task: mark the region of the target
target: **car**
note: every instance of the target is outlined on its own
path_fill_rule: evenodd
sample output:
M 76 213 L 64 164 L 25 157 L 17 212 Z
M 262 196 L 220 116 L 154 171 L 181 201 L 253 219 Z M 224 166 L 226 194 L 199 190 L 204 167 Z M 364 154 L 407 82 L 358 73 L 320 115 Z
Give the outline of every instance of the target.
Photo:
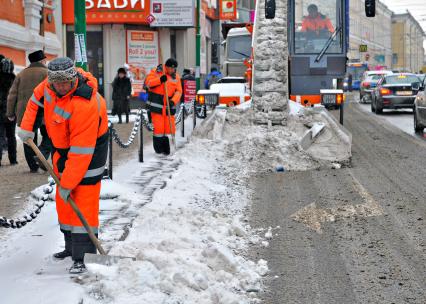
M 414 115 L 414 129 L 416 133 L 423 134 L 424 130 L 426 126 L 426 93 L 425 89 L 426 85 L 426 78 L 423 78 L 423 82 L 419 89 L 419 91 L 414 102 L 414 111 L 413 109 Z
M 411 73 L 398 73 L 400 74 L 385 75 L 380 79 L 372 94 L 371 111 L 381 115 L 384 109 L 389 109 L 414 108 L 414 101 L 420 88 L 421 82 L 419 77 Z
M 389 75 L 393 74 L 393 72 L 388 70 L 378 70 L 374 71 L 366 71 L 361 78 L 360 87 L 360 102 L 366 101 L 364 97 L 371 99 L 372 88 L 374 88 L 381 77 L 385 75 Z

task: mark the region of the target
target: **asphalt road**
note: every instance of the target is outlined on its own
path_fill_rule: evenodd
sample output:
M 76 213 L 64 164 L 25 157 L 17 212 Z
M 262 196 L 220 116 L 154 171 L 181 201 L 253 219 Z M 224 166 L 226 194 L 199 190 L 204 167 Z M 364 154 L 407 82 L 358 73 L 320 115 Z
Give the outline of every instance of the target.
M 251 213 L 251 225 L 256 228 L 272 226 L 273 236 L 268 247 L 253 246 L 251 253 L 253 258 L 267 260 L 270 271 L 266 280 L 266 290 L 259 295 L 266 303 L 319 304 L 370 303 L 379 304 L 426 303 L 426 142 L 404 132 L 380 118 L 365 112 L 358 103 L 350 103 L 345 112 L 345 125 L 353 136 L 353 156 L 351 168 L 321 170 L 302 172 L 275 173 L 253 177 L 251 187 L 254 191 Z

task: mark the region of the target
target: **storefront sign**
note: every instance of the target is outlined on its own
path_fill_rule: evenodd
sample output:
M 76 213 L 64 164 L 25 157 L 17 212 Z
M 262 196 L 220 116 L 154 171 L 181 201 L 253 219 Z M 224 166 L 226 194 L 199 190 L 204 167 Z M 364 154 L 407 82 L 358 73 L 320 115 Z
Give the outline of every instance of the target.
M 127 23 L 148 24 L 147 17 L 149 16 L 150 0 L 86 0 L 86 20 L 87 24 L 121 23 Z M 62 0 L 62 18 L 63 24 L 74 24 L 74 0 Z
M 143 85 L 146 77 L 149 72 L 159 64 L 159 56 L 158 33 L 154 31 L 128 30 L 126 31 L 127 49 L 127 61 L 132 82 L 132 92 L 135 97 L 141 92 L 144 92 Z
M 184 101 L 185 103 L 189 103 L 196 99 L 196 81 L 194 80 L 184 80 L 183 95 L 184 93 Z
M 150 9 L 151 15 L 155 16 L 155 20 L 151 23 L 151 27 L 193 27 L 195 24 L 195 0 L 151 0 L 151 5 Z
M 237 9 L 236 0 L 218 0 L 220 1 L 219 10 L 219 19 L 222 20 L 233 20 L 237 19 Z

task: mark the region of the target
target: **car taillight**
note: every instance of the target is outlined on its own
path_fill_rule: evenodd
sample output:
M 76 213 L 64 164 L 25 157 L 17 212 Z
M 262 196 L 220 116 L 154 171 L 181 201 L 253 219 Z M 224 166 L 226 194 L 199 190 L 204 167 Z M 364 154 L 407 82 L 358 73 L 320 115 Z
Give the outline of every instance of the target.
M 383 95 L 387 95 L 391 94 L 391 91 L 390 90 L 386 88 L 382 88 L 381 90 L 380 88 L 380 94 Z

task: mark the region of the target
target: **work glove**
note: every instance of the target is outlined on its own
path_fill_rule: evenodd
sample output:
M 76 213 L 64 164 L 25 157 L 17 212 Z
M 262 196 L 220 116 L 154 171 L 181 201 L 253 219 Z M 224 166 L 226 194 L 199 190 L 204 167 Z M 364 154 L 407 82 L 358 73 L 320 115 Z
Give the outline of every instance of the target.
M 22 141 L 22 142 L 26 143 L 28 139 L 32 139 L 33 140 L 35 135 L 34 132 L 29 131 L 19 128 L 18 129 L 18 136 Z
M 63 188 L 59 186 L 59 194 L 61 198 L 64 202 L 68 202 L 68 201 L 70 197 L 71 190 Z
M 172 79 L 176 80 L 176 73 L 172 73 L 174 74 L 171 74 Z
M 167 76 L 166 75 L 162 75 L 160 78 L 161 83 L 163 83 L 167 81 Z

